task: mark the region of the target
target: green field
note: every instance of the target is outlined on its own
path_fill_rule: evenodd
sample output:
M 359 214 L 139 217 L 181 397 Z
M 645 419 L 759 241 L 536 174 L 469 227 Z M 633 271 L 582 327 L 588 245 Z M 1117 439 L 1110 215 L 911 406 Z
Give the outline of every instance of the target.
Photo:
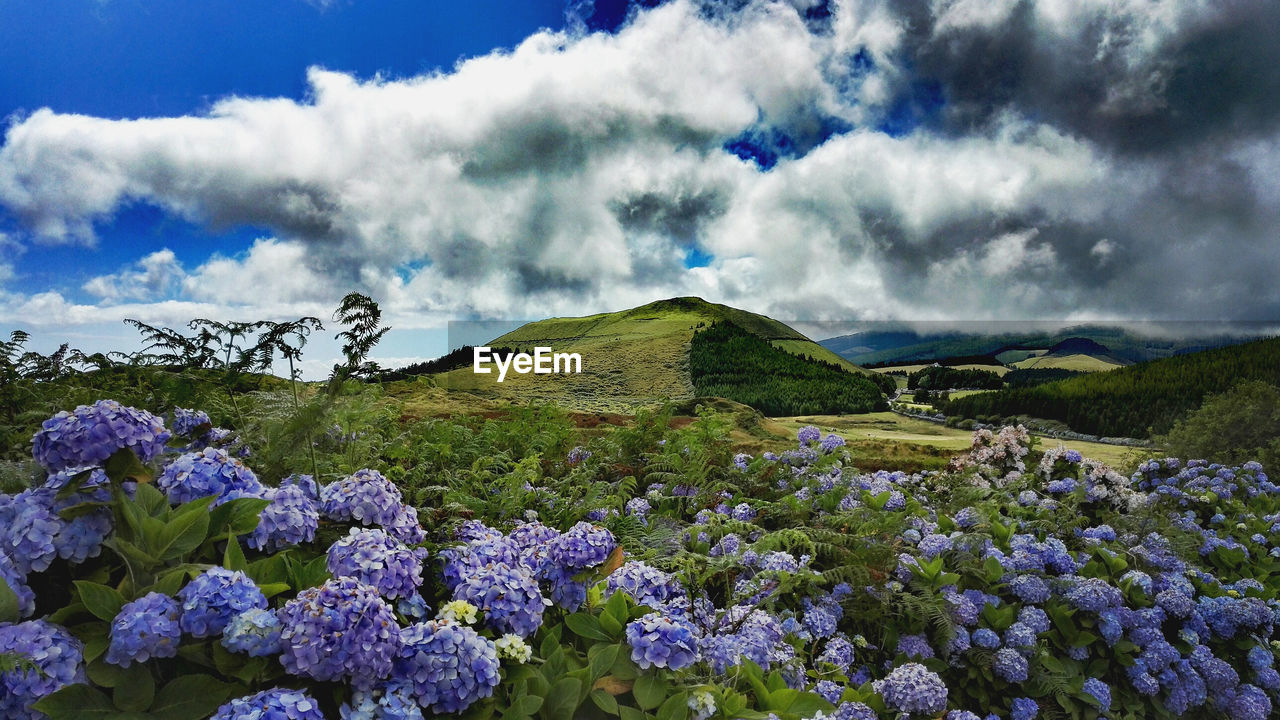
M 1088 372 L 1103 372 L 1123 367 L 1123 365 L 1100 358 L 1085 354 L 1063 355 L 1043 355 L 1029 358 L 1013 363 L 1014 367 L 1021 369 L 1061 369 Z

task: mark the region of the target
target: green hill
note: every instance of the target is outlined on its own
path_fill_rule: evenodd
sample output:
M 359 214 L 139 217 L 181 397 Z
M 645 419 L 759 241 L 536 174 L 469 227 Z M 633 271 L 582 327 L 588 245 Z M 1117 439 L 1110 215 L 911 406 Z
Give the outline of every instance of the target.
M 1105 372 L 1087 374 L 1031 387 L 1013 388 L 961 398 L 947 404 L 944 411 L 949 415 L 970 418 L 1024 416 L 1060 421 L 1079 432 L 1108 436 L 1146 437 L 1166 432 L 1177 418 L 1199 406 L 1206 395 L 1224 391 L 1242 380 L 1261 380 L 1280 385 L 1280 337 L 1145 362 Z
M 839 368 L 846 374 L 865 376 L 866 372 L 778 320 L 693 297 L 679 297 L 621 311 L 581 317 L 553 318 L 532 322 L 488 342 L 490 346 L 529 350 L 536 346 L 550 346 L 557 352 L 576 352 L 582 356 L 582 374 L 565 375 L 510 374 L 499 384 L 495 375 L 474 374 L 469 365 L 436 376 L 441 386 L 495 398 L 515 401 L 542 400 L 580 409 L 623 412 L 669 399 L 678 401 L 699 396 L 690 373 L 690 346 L 695 332 L 717 323 L 729 323 L 794 358 L 807 358 Z

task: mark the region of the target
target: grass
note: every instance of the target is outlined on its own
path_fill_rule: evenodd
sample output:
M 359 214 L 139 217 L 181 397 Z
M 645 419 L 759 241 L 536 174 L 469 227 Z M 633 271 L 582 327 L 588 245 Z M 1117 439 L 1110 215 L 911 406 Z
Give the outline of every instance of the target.
M 894 372 L 904 372 L 910 374 L 931 366 L 933 363 L 919 363 L 921 364 L 892 366 L 876 368 L 871 368 L 870 370 L 881 373 Z M 1012 369 L 1002 365 L 970 364 L 961 364 L 963 365 L 952 366 L 958 369 L 972 369 L 988 371 L 996 374 L 1002 376 Z
M 726 318 L 788 352 L 840 364 L 849 370 L 863 371 L 784 324 L 767 317 L 693 298 L 674 298 L 623 311 L 575 318 L 555 318 L 529 323 L 488 343 L 492 346 L 514 346 L 522 349 L 547 345 L 557 352 L 578 352 L 582 358 L 582 374 L 543 375 L 508 373 L 503 382 L 498 384 L 496 372 L 476 375 L 469 366 L 436 376 L 439 386 L 501 402 L 549 402 L 578 411 L 625 413 L 671 400 L 679 402 L 695 396 L 688 369 L 689 342 L 699 326 Z
M 1100 358 L 1085 354 L 1064 355 L 1066 356 L 1048 355 L 1028 358 L 1015 363 L 1015 367 L 1022 369 L 1061 369 L 1088 372 L 1103 372 L 1123 367 L 1123 365 Z

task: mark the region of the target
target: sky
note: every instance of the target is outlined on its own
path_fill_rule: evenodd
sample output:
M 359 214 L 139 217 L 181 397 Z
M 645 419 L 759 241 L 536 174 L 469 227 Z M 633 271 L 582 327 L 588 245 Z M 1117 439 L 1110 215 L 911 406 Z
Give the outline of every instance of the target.
M 13 0 L 0 4 L 0 111 L 7 117 L 0 146 L 0 325 L 29 330 L 37 348 L 137 349 L 124 317 L 177 327 L 196 317 L 243 320 L 329 317 L 344 293 L 360 290 L 378 301 L 393 329 L 374 356 L 390 366 L 444 353 L 449 321 L 536 318 L 616 310 L 671 296 L 695 295 L 791 321 L 1102 320 L 1273 321 L 1280 313 L 1280 33 L 1280 4 L 1258 0 L 775 0 L 599 2 L 355 0 L 165 3 L 130 0 Z M 317 335 L 307 363 L 313 375 L 330 366 L 338 348 L 327 331 Z

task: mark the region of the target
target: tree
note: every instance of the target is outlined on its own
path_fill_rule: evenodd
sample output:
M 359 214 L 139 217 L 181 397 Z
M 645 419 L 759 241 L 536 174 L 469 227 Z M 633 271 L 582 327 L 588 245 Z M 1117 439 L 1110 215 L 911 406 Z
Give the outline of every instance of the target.
M 299 374 L 296 364 L 300 359 L 309 334 L 314 330 L 323 330 L 323 325 L 318 318 L 309 316 L 286 322 L 265 322 L 261 324 L 265 329 L 259 338 L 257 345 L 249 353 L 253 359 L 253 366 L 265 372 L 271 369 L 276 351 L 288 362 L 290 380 L 295 418 L 301 413 L 297 385 Z M 319 476 L 314 447 L 309 428 L 304 431 L 310 455 L 313 476 Z
M 353 292 L 345 295 L 333 317 L 348 328 L 336 334 L 334 338 L 345 341 L 342 348 L 346 360 L 344 364 L 335 365 L 331 377 L 331 387 L 338 385 L 347 377 L 369 377 L 377 374 L 379 369 L 376 363 L 367 360 L 368 354 L 391 327 L 381 327 L 381 310 L 373 299 L 360 293 Z
M 1205 459 L 1226 464 L 1238 464 L 1251 460 L 1260 460 L 1270 471 L 1280 464 L 1280 388 L 1267 382 L 1254 380 L 1241 382 L 1225 392 L 1207 397 L 1199 409 L 1175 423 L 1169 433 L 1158 439 L 1173 455 L 1187 459 Z

